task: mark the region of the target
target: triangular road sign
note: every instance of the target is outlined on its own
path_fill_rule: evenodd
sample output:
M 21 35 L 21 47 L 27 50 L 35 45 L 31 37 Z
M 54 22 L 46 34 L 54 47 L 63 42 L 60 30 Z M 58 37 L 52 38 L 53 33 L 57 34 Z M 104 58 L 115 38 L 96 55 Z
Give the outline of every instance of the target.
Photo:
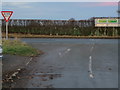
M 1 11 L 2 15 L 4 18 L 6 22 L 8 22 L 13 12 L 14 11 Z

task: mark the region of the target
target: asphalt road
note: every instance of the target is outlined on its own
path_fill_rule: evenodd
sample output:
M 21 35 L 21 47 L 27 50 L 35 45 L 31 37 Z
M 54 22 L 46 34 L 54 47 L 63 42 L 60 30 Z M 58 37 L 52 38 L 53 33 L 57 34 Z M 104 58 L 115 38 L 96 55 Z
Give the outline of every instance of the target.
M 16 82 L 13 86 L 17 88 L 117 88 L 118 86 L 118 40 L 112 39 L 44 39 L 34 38 L 32 39 L 20 39 L 23 41 L 30 44 L 34 47 L 40 50 L 44 51 L 44 54 L 38 57 L 34 58 L 33 63 L 31 62 L 28 68 L 25 72 L 23 72 L 22 78 L 16 81 Z

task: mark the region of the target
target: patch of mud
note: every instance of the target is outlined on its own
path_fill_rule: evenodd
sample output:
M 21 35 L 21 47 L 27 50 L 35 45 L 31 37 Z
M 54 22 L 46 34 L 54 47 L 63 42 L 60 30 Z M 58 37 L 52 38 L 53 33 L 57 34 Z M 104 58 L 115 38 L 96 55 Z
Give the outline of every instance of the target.
M 11 84 L 14 83 L 16 82 L 14 81 L 21 79 L 21 75 L 25 70 L 28 66 L 30 62 L 34 61 L 33 58 L 35 57 L 24 57 L 12 55 L 4 55 L 4 57 L 2 61 L 3 61 L 2 76 L 2 84 L 3 88 L 11 88 Z
M 11 88 L 11 83 L 13 83 L 16 79 L 20 79 L 20 78 L 19 74 L 23 72 L 22 71 L 26 70 L 24 68 L 22 69 L 17 69 L 16 71 L 10 72 L 3 76 L 4 78 L 2 80 L 2 84 L 3 88 Z

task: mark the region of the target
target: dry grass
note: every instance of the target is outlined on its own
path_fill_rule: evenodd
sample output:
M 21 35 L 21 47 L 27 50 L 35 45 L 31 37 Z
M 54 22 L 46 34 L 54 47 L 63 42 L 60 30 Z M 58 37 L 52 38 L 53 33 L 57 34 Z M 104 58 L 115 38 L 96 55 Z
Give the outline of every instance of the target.
M 17 34 L 13 33 L 15 34 L 9 34 L 9 37 L 13 37 L 16 38 L 14 37 L 21 38 L 86 38 L 90 39 L 88 38 L 101 39 L 120 39 L 120 36 L 75 36 L 61 35 L 63 36 L 57 35 L 39 35 L 25 34 L 19 34 L 15 33 Z M 3 32 L 3 37 L 5 37 L 5 35 Z

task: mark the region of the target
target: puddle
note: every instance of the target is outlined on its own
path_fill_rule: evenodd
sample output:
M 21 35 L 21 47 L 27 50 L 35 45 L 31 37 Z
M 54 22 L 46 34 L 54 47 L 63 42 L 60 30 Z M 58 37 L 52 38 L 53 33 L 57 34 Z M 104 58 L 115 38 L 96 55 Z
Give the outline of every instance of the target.
M 43 81 L 53 80 L 55 78 L 62 77 L 62 75 L 57 73 L 36 73 L 32 75 L 34 76 L 32 77 L 41 77 L 39 78 Z
M 61 77 L 61 74 L 55 73 L 36 73 L 33 75 L 37 76 L 46 77 L 47 76 L 60 77 Z

